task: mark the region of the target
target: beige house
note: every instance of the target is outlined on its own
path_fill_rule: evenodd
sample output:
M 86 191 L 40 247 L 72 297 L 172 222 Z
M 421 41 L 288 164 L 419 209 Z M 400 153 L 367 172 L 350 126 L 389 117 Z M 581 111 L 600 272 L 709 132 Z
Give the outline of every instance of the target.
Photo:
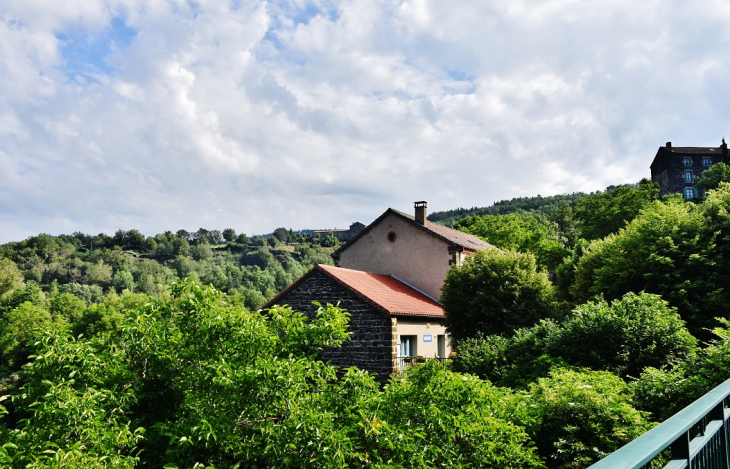
M 368 226 L 349 242 L 333 253 L 336 266 L 357 270 L 394 276 L 437 300 L 439 300 L 446 273 L 453 264 L 460 265 L 466 255 L 493 246 L 472 235 L 428 221 L 426 202 L 415 202 L 415 217 L 390 208 Z
M 350 330 L 352 339 L 340 348 L 325 351 L 322 357 L 343 368 L 354 366 L 376 373 L 380 382 L 385 383 L 391 374 L 414 362 L 427 359 L 446 359 L 453 352 L 443 323 L 445 315 L 438 300 L 447 270 L 454 264 L 460 265 L 466 255 L 492 246 L 476 237 L 426 221 L 426 202 L 415 202 L 415 217 L 390 208 L 350 241 L 332 254 L 337 266 L 318 265 L 288 287 L 267 303 L 264 308 L 277 304 L 287 304 L 309 316 L 317 310 L 312 302 L 339 304 L 351 313 Z

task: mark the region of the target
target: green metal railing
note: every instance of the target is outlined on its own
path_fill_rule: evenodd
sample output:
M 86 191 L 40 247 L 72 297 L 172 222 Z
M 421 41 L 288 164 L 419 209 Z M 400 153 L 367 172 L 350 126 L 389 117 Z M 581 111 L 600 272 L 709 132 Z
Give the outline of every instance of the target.
M 730 432 L 728 427 L 730 423 L 730 378 L 667 420 L 590 467 L 590 469 L 630 469 L 651 468 L 653 460 L 666 449 L 671 449 L 671 460 L 663 469 L 704 469 L 709 468 L 730 469 Z

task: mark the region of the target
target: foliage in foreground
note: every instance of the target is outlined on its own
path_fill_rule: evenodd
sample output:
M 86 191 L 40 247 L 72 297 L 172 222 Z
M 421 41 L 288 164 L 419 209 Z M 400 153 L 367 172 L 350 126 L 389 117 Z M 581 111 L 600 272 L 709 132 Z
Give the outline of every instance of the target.
M 287 308 L 272 308 L 266 317 L 230 305 L 220 293 L 189 280 L 173 285 L 170 299 L 156 300 L 123 316 L 115 330 L 88 338 L 71 336 L 66 327 L 47 327 L 32 346 L 35 357 L 21 370 L 4 403 L 9 413 L 0 420 L 0 441 L 7 443 L 0 452 L 3 464 L 12 467 L 175 467 L 371 467 L 543 467 L 523 427 L 509 419 L 509 393 L 472 377 L 458 375 L 435 363 L 416 368 L 394 379 L 383 392 L 370 375 L 351 368 L 339 379 L 334 368 L 315 359 L 320 350 L 346 341 L 347 314 L 334 306 L 321 307 L 311 322 Z
M 644 370 L 639 379 L 632 384 L 636 395 L 635 402 L 637 407 L 651 412 L 660 420 L 666 419 L 726 380 L 730 369 L 730 320 L 723 318 L 718 318 L 720 326 L 713 329 L 716 338 L 688 360 L 671 363 L 661 367 L 650 367 Z

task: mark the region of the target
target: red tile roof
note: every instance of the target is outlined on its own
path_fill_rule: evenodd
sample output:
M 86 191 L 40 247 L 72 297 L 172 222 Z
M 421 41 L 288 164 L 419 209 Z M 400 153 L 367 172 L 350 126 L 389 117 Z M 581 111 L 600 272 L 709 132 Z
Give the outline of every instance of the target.
M 405 283 L 391 276 L 371 273 L 319 264 L 267 303 L 264 308 L 268 307 L 276 303 L 278 299 L 293 289 L 302 281 L 316 271 L 322 272 L 376 307 L 393 316 L 413 316 L 443 318 L 445 313 L 439 303 Z

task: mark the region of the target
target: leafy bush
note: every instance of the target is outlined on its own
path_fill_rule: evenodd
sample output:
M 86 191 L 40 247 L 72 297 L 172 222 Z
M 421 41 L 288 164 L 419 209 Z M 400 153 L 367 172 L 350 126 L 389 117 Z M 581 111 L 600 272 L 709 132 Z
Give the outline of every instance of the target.
M 696 355 L 685 361 L 680 361 L 661 367 L 655 367 L 647 368 L 637 381 L 632 384 L 635 394 L 634 402 L 638 408 L 651 412 L 660 420 L 664 420 L 688 405 L 721 383 L 728 379 L 728 369 L 730 369 L 730 321 L 724 318 L 718 318 L 721 326 L 713 329 L 716 339 L 710 342 L 708 346 L 698 351 Z
M 584 468 L 595 462 L 649 430 L 653 426 L 648 421 L 648 415 L 631 406 L 632 395 L 629 386 L 617 376 L 607 372 L 556 369 L 551 372 L 549 377 L 540 379 L 530 387 L 526 397 L 531 420 L 527 422 L 528 432 L 536 443 L 540 454 L 546 459 L 548 467 L 561 468 Z
M 551 321 L 543 321 L 534 327 L 517 330 L 511 338 L 491 336 L 462 341 L 453 364 L 454 370 L 476 374 L 500 385 L 522 387 L 539 377 L 544 376 L 557 364 L 613 372 L 622 377 L 637 376 L 647 367 L 660 367 L 674 362 L 692 359 L 697 349 L 697 342 L 684 327 L 684 323 L 673 308 L 656 295 L 628 293 L 622 298 L 609 303 L 603 300 L 588 303 L 576 308 L 572 315 L 559 324 Z
M 486 335 L 497 334 L 510 334 L 518 328 L 532 325 L 545 318 L 551 317 L 555 311 L 553 302 L 554 290 L 545 272 L 538 272 L 534 255 L 494 249 L 485 249 L 467 257 L 463 264 L 448 271 L 442 290 L 441 300 L 446 314 L 445 324 L 452 337 L 458 341 L 481 333 Z

